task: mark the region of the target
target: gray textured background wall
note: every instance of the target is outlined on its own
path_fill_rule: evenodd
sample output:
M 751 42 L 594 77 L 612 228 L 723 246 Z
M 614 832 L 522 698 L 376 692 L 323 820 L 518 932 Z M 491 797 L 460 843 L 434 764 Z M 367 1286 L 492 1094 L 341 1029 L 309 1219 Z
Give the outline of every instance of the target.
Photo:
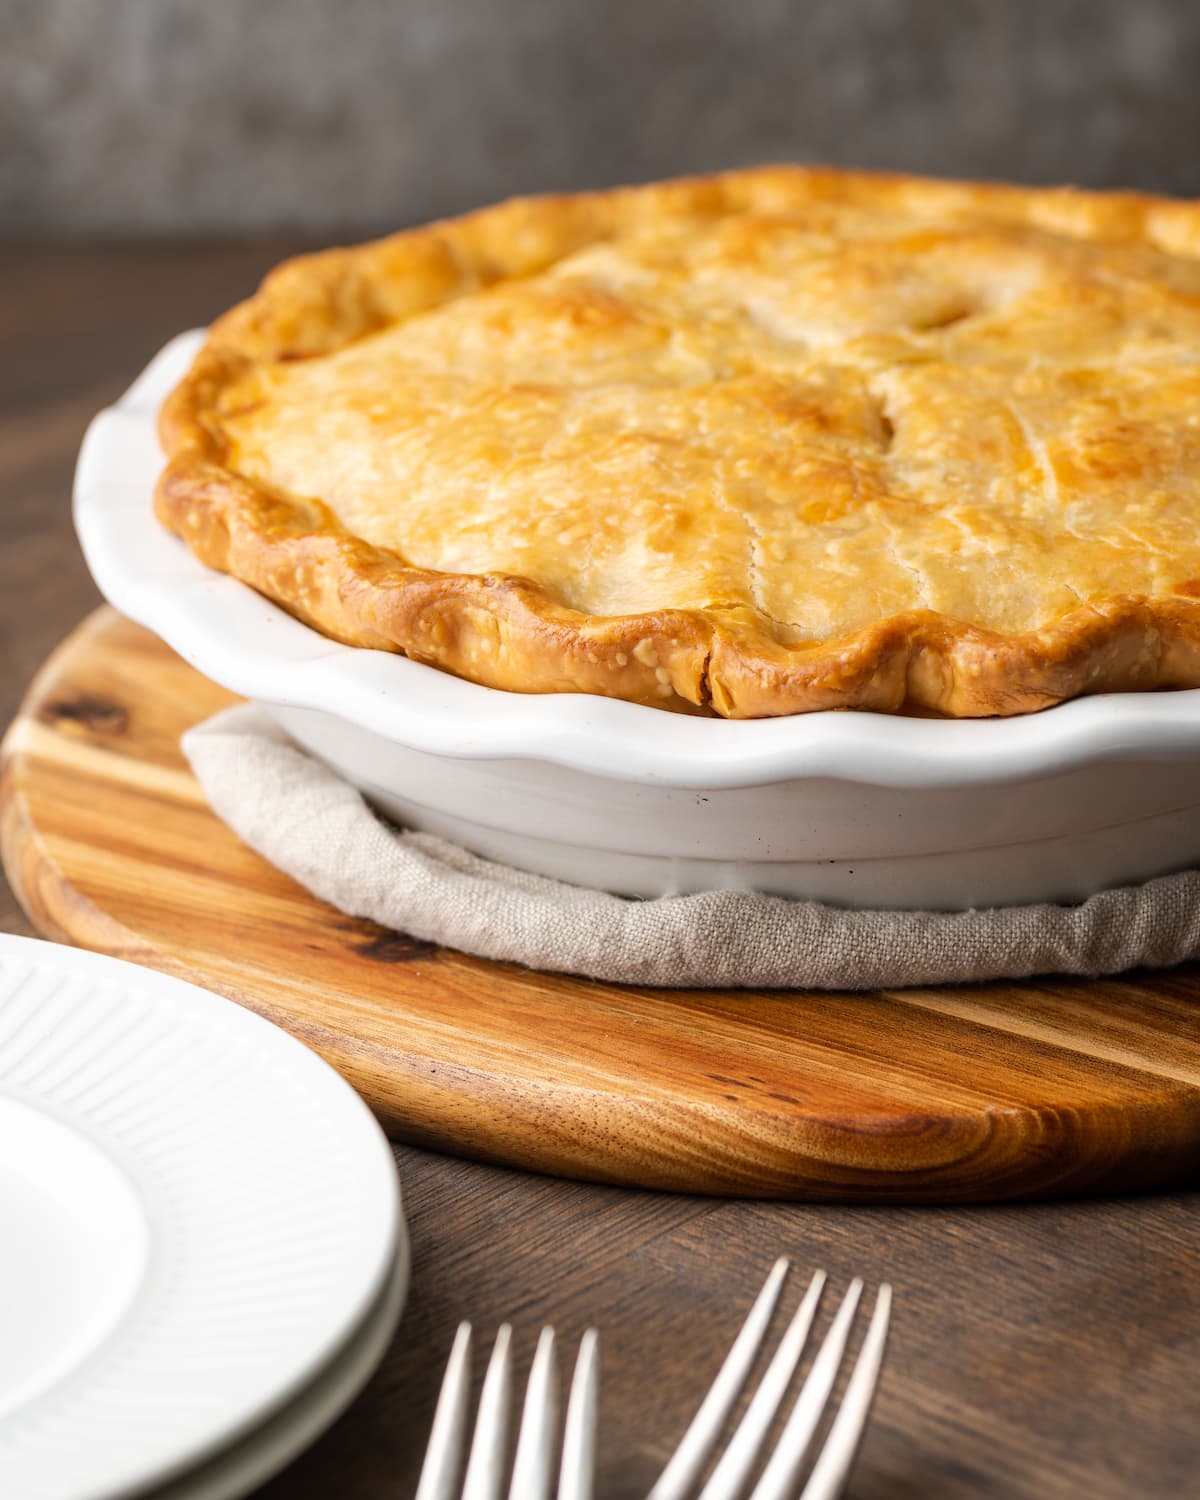
M 0 0 L 0 231 L 177 231 L 305 227 L 330 236 L 418 220 L 521 191 L 597 185 L 768 159 L 815 159 L 936 172 L 1117 184 L 1200 195 L 1200 0 L 605 0 Z

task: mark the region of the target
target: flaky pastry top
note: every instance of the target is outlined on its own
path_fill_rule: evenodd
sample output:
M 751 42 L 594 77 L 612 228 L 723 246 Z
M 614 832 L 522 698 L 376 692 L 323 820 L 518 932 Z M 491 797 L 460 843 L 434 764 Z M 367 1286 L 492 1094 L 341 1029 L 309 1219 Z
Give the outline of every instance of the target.
M 362 247 L 291 261 L 219 323 L 162 417 L 167 463 L 157 511 L 209 564 L 232 572 L 329 634 L 354 644 L 394 649 L 489 685 L 522 691 L 585 691 L 742 717 L 844 707 L 974 714 L 1025 712 L 1088 690 L 1200 684 L 1200 299 L 1200 206 L 1128 195 L 1022 189 L 794 168 L 773 168 L 578 197 L 521 200 Z

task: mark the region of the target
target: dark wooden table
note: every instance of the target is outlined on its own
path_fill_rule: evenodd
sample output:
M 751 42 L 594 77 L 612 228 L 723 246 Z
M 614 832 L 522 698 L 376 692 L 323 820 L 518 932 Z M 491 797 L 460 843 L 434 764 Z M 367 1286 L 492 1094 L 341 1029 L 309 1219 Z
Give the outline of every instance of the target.
M 411 1296 L 393 1349 L 366 1393 L 323 1440 L 260 1493 L 271 1500 L 400 1500 L 413 1493 L 441 1366 L 459 1318 L 489 1333 L 504 1317 L 515 1321 L 523 1363 L 543 1321 L 572 1339 L 592 1320 L 603 1330 L 599 1500 L 643 1497 L 775 1254 L 788 1253 L 801 1268 L 823 1266 L 841 1283 L 854 1273 L 892 1280 L 898 1294 L 892 1341 L 875 1415 L 850 1491 L 857 1500 L 932 1500 L 963 1496 L 1137 1500 L 1200 1494 L 1200 1204 L 1195 1193 L 1058 1205 L 956 1209 L 804 1207 L 671 1197 L 537 1178 L 398 1147 L 415 1262 Z M 78 552 L 68 517 L 72 466 L 84 424 L 173 332 L 202 321 L 250 289 L 260 273 L 293 246 L 263 242 L 247 245 L 0 246 L 0 719 L 6 722 L 40 660 L 97 599 Z M 27 934 L 30 928 L 6 889 L 0 895 L 0 927 Z

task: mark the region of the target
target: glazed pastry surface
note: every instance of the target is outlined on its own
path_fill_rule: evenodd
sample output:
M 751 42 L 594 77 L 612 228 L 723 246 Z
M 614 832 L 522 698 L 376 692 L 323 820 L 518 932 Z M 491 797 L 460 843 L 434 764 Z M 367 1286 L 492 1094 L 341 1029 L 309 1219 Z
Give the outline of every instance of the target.
M 523 200 L 363 247 L 290 262 L 218 325 L 161 422 L 170 461 L 159 490 L 158 512 L 208 563 L 234 573 L 328 633 L 351 643 L 396 649 L 486 684 L 522 691 L 585 691 L 742 717 L 842 706 L 973 715 L 1029 711 L 1087 690 L 1200 685 L 1200 207 L 1161 200 L 779 168 L 573 198 Z

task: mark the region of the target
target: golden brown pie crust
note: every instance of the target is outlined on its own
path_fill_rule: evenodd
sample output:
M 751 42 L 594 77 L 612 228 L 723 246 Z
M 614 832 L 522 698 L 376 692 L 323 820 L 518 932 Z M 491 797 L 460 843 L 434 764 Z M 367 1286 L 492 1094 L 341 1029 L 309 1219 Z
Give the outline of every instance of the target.
M 1200 686 L 1200 205 L 1135 195 L 943 182 L 821 169 L 774 167 L 594 194 L 518 200 L 363 246 L 299 258 L 276 269 L 252 298 L 220 319 L 160 418 L 167 459 L 156 512 L 205 563 L 239 577 L 330 637 L 399 652 L 489 686 L 528 692 L 579 691 L 742 718 L 833 708 L 927 708 L 958 716 L 1024 713 L 1088 691 Z

